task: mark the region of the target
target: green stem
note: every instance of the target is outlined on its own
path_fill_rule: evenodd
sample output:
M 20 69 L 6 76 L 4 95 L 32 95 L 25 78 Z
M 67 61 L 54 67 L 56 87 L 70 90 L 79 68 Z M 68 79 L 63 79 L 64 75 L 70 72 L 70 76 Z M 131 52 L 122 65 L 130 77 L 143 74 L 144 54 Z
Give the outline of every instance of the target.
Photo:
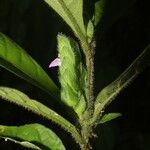
M 87 90 L 86 92 L 88 104 L 86 105 L 88 105 L 87 110 L 89 118 L 86 119 L 88 119 L 92 116 L 93 112 L 94 103 L 93 99 L 94 101 L 93 88 L 94 72 L 94 53 L 92 47 L 88 44 L 87 39 L 86 41 L 85 39 L 81 41 L 81 46 L 84 53 L 86 62 L 87 74 L 88 74 L 87 79 Z
M 86 91 L 87 99 L 87 116 L 92 116 L 93 112 L 94 103 L 93 102 L 94 97 L 93 96 L 93 79 L 94 65 L 93 61 L 94 62 L 93 50 L 92 49 L 88 42 L 88 40 L 85 34 L 83 33 L 76 20 L 70 11 L 66 6 L 63 0 L 58 0 L 61 5 L 61 6 L 66 14 L 67 14 L 68 17 L 72 23 L 73 26 L 75 30 L 74 31 L 76 35 L 79 39 L 81 44 L 82 49 L 84 53 L 86 61 L 86 65 L 88 74 L 87 81 L 87 93 Z
M 80 120 L 80 124 L 82 128 L 81 129 L 81 135 L 84 142 L 84 144 L 82 148 L 81 146 L 81 150 L 90 150 L 91 148 L 89 142 L 89 140 L 92 134 L 92 130 L 93 126 L 91 126 L 90 120 L 93 115 L 94 109 L 94 99 L 93 88 L 94 72 L 94 50 L 90 44 L 88 43 L 87 39 L 80 39 L 80 41 L 81 47 L 85 56 L 86 65 L 87 71 L 87 85 L 86 89 L 87 103 L 87 108 L 84 114 L 83 119 L 84 120 Z
M 88 99 L 88 111 L 91 110 L 93 110 L 93 80 L 94 64 L 94 59 L 92 49 L 90 45 L 88 44 L 87 39 L 87 38 L 84 33 L 83 33 L 78 25 L 77 21 L 76 20 L 70 11 L 66 6 L 67 5 L 65 5 L 63 0 L 59 0 L 59 2 L 61 5 L 63 9 L 68 16 L 68 17 L 73 24 L 75 31 L 75 33 L 79 39 L 81 44 L 81 46 L 85 55 L 86 61 L 86 65 L 88 74 L 87 89 L 88 89 L 87 91 L 88 95 L 87 93 Z M 91 113 L 92 115 L 92 112 Z
M 83 143 L 80 143 L 80 146 L 82 150 L 86 150 L 90 149 L 89 146 L 88 142 L 87 142 L 89 139 L 92 127 L 86 123 L 86 125 L 84 125 L 83 121 L 87 122 L 92 117 L 94 109 L 94 101 L 93 90 L 94 66 L 94 53 L 92 47 L 88 42 L 88 38 L 86 36 L 82 31 L 79 26 L 76 20 L 70 11 L 65 5 L 63 0 L 59 0 L 59 2 L 61 5 L 61 6 L 67 15 L 70 20 L 73 24 L 75 30 L 74 31 L 78 38 L 79 38 L 81 47 L 85 56 L 86 65 L 87 71 L 87 87 L 86 91 L 87 101 L 87 109 L 84 117 L 84 120 L 80 120 L 80 123 L 82 127 L 81 136 Z

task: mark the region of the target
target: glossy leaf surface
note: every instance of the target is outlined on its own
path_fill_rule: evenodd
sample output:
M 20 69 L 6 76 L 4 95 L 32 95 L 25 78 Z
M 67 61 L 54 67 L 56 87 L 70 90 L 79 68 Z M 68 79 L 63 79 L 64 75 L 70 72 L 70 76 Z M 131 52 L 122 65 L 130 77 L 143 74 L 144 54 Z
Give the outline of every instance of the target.
M 30 111 L 31 111 L 48 119 L 58 124 L 64 129 L 70 133 L 74 136 L 74 138 L 78 139 L 80 138 L 78 132 L 73 124 L 72 124 L 64 118 L 57 113 L 41 103 L 28 97 L 27 95 L 15 89 L 11 88 L 4 87 L 0 87 L 0 97 L 5 100 L 16 104 L 25 108 Z
M 0 125 L 0 136 L 5 137 L 8 137 L 20 139 L 22 141 L 21 145 L 30 148 L 36 149 L 38 148 L 30 143 L 34 142 L 32 143 L 36 145 L 42 145 L 46 148 L 41 148 L 44 150 L 44 149 L 55 150 L 65 150 L 65 148 L 61 140 L 60 139 L 53 131 L 46 127 L 42 125 L 38 124 L 27 124 L 29 125 L 17 126 L 6 126 Z M 4 138 L 6 139 L 8 138 Z M 18 144 L 20 144 L 19 142 Z M 37 146 L 39 147 L 41 146 Z
M 58 96 L 59 91 L 56 85 L 38 63 L 26 52 L 19 46 L 14 42 L 6 36 L 4 34 L 0 33 L 0 66 L 1 66 L 13 73 L 29 82 L 38 87 L 44 90 L 50 94 L 56 99 Z
M 44 0 L 47 4 L 55 10 L 64 20 L 72 29 L 74 31 L 78 38 L 84 37 L 86 33 L 85 32 L 85 28 L 83 18 L 83 0 Z

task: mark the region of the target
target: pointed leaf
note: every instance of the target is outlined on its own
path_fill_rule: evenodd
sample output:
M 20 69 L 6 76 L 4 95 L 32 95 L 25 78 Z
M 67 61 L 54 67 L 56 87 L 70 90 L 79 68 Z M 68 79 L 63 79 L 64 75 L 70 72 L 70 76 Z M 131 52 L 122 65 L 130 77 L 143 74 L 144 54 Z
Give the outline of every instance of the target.
M 108 30 L 117 20 L 127 12 L 130 8 L 131 7 L 135 4 L 136 0 L 115 0 L 115 3 L 114 0 L 99 0 L 99 1 L 95 3 L 95 7 L 94 22 L 96 26 L 99 22 L 102 27 L 102 32 L 104 32 Z
M 82 36 L 82 39 L 85 35 L 85 28 L 83 20 L 83 0 L 44 0 L 47 4 L 53 8 L 64 20 L 72 29 L 75 33 L 77 36 L 77 37 L 81 39 Z
M 40 144 L 44 146 L 45 147 L 44 149 L 48 148 L 50 150 L 65 150 L 65 148 L 62 142 L 58 136 L 51 130 L 42 125 L 38 124 L 27 124 L 29 125 L 17 126 L 6 126 L 0 125 L 0 134 L 1 136 L 15 138 L 25 141 L 25 145 L 24 143 L 23 146 L 30 147 L 30 144 L 28 143 L 27 145 L 27 141 L 28 142 L 34 143 L 36 145 L 40 145 Z M 33 146 L 32 144 L 31 146 Z
M 42 116 L 58 124 L 64 129 L 70 133 L 71 133 L 74 138 L 79 142 L 80 142 L 80 136 L 74 125 L 72 124 L 67 120 L 54 111 L 49 108 L 41 103 L 35 100 L 29 98 L 28 96 L 21 92 L 15 89 L 4 87 L 0 87 L 0 96 L 3 99 L 16 104 L 25 108 L 28 110 L 33 111 L 33 112 Z
M 50 94 L 55 98 L 59 97 L 58 96 L 58 89 L 54 82 L 53 82 L 47 74 L 36 61 L 19 46 L 11 40 L 6 36 L 4 34 L 0 33 L 0 65 L 11 72 L 24 79 L 36 86 L 46 91 Z
M 36 150 L 42 150 L 42 149 L 34 144 L 27 141 L 19 141 L 8 137 L 4 137 L 0 136 L 0 138 L 6 139 L 5 140 L 5 142 L 10 141 L 25 147 L 28 148 Z M 0 135 L 1 135 L 1 134 L 0 133 Z
M 75 111 L 79 116 L 85 111 L 86 107 L 86 101 L 84 96 L 85 94 L 86 81 L 86 77 L 87 73 L 84 66 L 82 62 L 80 51 L 78 44 L 72 39 L 65 36 L 61 34 L 59 34 L 58 37 L 58 46 L 59 56 L 61 63 L 60 67 L 59 68 L 59 77 L 61 85 L 61 100 L 67 105 L 73 108 Z
M 90 43 L 92 41 L 94 34 L 94 26 L 92 21 L 90 19 L 87 26 L 87 30 L 88 42 Z
M 95 4 L 95 10 L 93 18 L 94 24 L 96 27 L 97 25 L 100 21 L 103 15 L 106 2 L 106 0 L 99 0 L 101 1 L 97 1 Z
M 98 116 L 101 111 L 110 103 L 114 100 L 117 95 L 132 81 L 136 76 L 148 66 L 150 65 L 150 45 L 145 48 L 145 49 L 133 62 L 117 79 L 107 86 L 98 94 L 95 104 L 95 116 Z
M 102 116 L 102 118 L 101 118 L 99 123 L 102 124 L 108 122 L 121 116 L 123 115 L 119 113 L 107 113 L 109 114 L 104 114 L 106 115 Z

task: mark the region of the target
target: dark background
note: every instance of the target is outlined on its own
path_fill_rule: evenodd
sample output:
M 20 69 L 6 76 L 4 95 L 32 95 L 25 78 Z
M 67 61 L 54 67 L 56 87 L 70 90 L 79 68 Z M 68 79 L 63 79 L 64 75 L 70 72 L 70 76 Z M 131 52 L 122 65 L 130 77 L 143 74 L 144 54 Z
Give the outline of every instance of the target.
M 97 43 L 95 62 L 95 94 L 112 81 L 135 59 L 150 42 L 150 6 L 147 0 L 107 0 L 104 16 L 97 28 L 97 33 L 96 37 Z M 57 56 L 57 47 L 56 38 L 58 32 L 62 32 L 68 35 L 72 35 L 71 31 L 66 24 L 62 21 L 58 15 L 41 0 L 0 0 L 0 32 L 4 33 L 10 37 L 27 51 L 47 72 L 58 84 L 57 73 L 57 69 L 48 69 L 48 63 Z M 119 112 L 123 114 L 123 116 L 96 129 L 96 132 L 100 137 L 91 142 L 95 150 L 150 150 L 150 98 L 149 94 L 150 88 L 150 67 L 146 68 L 116 99 L 106 110 L 106 112 Z M 56 125 L 50 123 L 46 120 L 19 107 L 1 100 L 0 103 L 0 124 L 9 125 L 21 125 L 34 122 L 39 122 L 55 130 L 61 138 L 68 150 L 77 150 L 78 148 L 68 134 L 62 130 L 59 130 Z M 45 93 L 21 79 L 10 73 L 2 68 L 0 68 L 0 85 L 13 87 L 24 92 L 34 99 L 42 100 L 41 103 L 48 104 L 54 108 L 57 107 L 51 101 Z M 10 142 L 5 142 L 1 138 L 0 143 L 0 150 L 23 150 L 27 149 Z M 94 1 L 90 0 L 85 0 L 84 9 L 85 23 L 89 17 L 90 18 L 93 11 L 93 5 Z

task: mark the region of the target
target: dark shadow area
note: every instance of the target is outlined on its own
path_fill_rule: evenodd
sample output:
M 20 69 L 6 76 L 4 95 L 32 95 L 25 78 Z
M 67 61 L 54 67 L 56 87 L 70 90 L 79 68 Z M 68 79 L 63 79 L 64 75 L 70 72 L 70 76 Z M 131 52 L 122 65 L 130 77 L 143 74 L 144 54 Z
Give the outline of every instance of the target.
M 103 88 L 111 82 L 127 68 L 131 63 L 143 50 L 150 42 L 150 13 L 148 1 L 125 1 L 123 0 L 119 1 L 107 0 L 105 8 L 104 15 L 101 21 L 101 25 L 98 27 L 96 55 L 96 66 L 95 64 L 96 72 L 96 86 L 95 88 L 96 94 Z M 149 116 L 150 112 L 149 108 L 150 104 L 149 92 L 150 88 L 150 66 L 145 71 L 140 74 L 124 91 L 122 91 L 115 101 L 109 106 L 106 108 L 106 112 L 119 112 L 123 114 L 123 116 L 109 123 L 104 124 L 96 130 L 99 136 L 94 143 L 94 150 L 100 150 L 98 149 L 107 150 L 149 150 L 150 146 L 150 120 Z
M 150 15 L 149 2 L 145 0 L 115 0 L 106 0 L 106 4 L 103 18 L 97 28 L 97 33 L 96 37 L 97 45 L 95 59 L 95 95 L 104 87 L 111 82 L 127 68 L 130 64 L 142 51 L 150 42 Z M 49 69 L 48 65 L 57 55 L 57 44 L 56 39 L 58 32 L 61 32 L 71 36 L 72 32 L 62 19 L 50 8 L 41 0 L 0 0 L 0 31 L 6 34 L 27 51 L 45 70 L 59 86 L 58 77 L 58 73 L 57 69 Z M 92 141 L 93 149 L 96 150 L 149 150 L 150 148 L 150 98 L 149 94 L 150 88 L 150 67 L 144 71 L 123 91 L 120 94 L 110 106 L 106 108 L 106 112 L 119 112 L 123 114 L 123 116 L 109 123 L 103 125 L 95 130 L 99 137 Z M 66 132 L 53 123 L 49 123 L 49 121 L 10 103 L 0 100 L 0 124 L 11 125 L 21 125 L 31 123 L 40 123 L 50 128 L 55 131 L 57 135 L 61 138 L 68 150 L 77 150 L 78 146 Z M 57 105 L 52 101 L 46 93 L 28 83 L 12 74 L 0 67 L 0 85 L 12 87 L 20 90 L 24 92 L 32 98 L 36 99 L 65 115 L 71 120 L 71 114 L 65 111 L 63 106 Z M 0 140 L 0 150 L 25 150 L 28 148 L 23 148 L 11 142 L 4 142 L 4 140 Z M 94 1 L 85 0 L 84 15 L 86 19 L 85 23 L 92 15 L 94 9 L 93 6 Z

